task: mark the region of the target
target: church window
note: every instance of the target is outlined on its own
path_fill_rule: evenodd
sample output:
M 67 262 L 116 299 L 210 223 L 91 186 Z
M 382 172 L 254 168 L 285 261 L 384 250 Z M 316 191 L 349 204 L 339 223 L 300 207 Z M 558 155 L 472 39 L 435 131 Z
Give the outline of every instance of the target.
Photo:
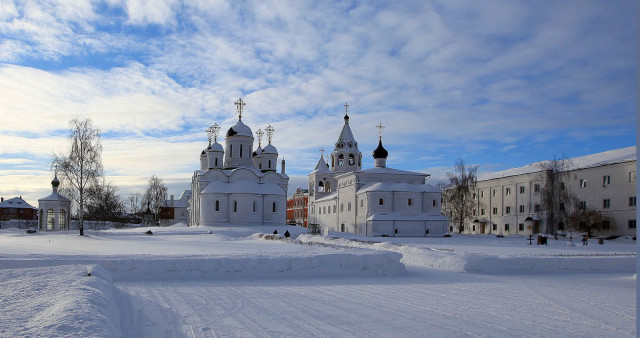
M 348 202 L 348 208 L 347 206 L 348 211 L 351 211 L 351 204 L 352 203 Z
M 230 144 L 230 149 L 229 156 L 232 157 L 233 157 L 233 146 L 234 145 Z
M 348 162 L 351 166 L 355 165 L 355 159 L 353 154 L 349 154 L 349 162 Z
M 220 204 L 219 200 L 216 200 L 215 203 L 215 211 L 220 211 Z
M 54 229 L 55 215 L 55 213 L 53 209 L 48 209 L 47 212 L 47 229 Z
M 342 202 L 340 206 L 340 211 L 343 212 L 344 210 L 344 205 Z
M 379 201 L 379 205 L 384 205 L 384 202 L 382 198 L 380 198 Z
M 318 192 L 323 192 L 325 191 L 324 186 L 324 184 L 321 180 L 318 184 Z
M 234 210 L 232 211 L 237 212 L 237 201 L 234 201 Z
M 268 169 L 271 169 L 272 167 L 272 163 L 270 159 L 268 162 Z
M 345 155 L 341 154 L 338 157 L 338 164 L 339 166 L 343 166 L 344 164 L 344 156 Z
M 408 200 L 408 205 L 411 206 L 412 204 L 412 200 L 410 197 Z
M 434 198 L 432 201 L 432 206 L 435 207 L 437 206 L 437 202 Z
M 331 192 L 331 186 L 329 182 L 328 181 L 325 185 L 325 192 Z
M 363 200 L 360 200 L 360 207 L 363 207 Z
M 273 213 L 277 212 L 276 202 L 273 202 L 272 205 L 272 212 L 275 212 Z
M 257 208 L 256 201 L 253 201 L 252 206 L 252 210 L 255 214 L 257 212 Z
M 336 213 L 336 205 L 334 205 L 333 208 L 333 213 Z
M 243 145 L 241 143 L 240 146 L 240 150 L 239 157 L 242 158 L 243 149 Z
M 349 148 L 352 148 L 353 145 L 350 141 L 348 144 Z
M 59 215 L 59 229 L 66 229 L 66 211 L 63 209 L 61 209 Z
M 260 162 L 259 167 L 259 169 L 262 169 L 262 166 Z
M 218 158 L 216 158 L 214 159 L 215 163 L 216 168 L 218 165 Z
M 322 208 L 322 213 L 325 214 L 326 214 L 326 206 Z

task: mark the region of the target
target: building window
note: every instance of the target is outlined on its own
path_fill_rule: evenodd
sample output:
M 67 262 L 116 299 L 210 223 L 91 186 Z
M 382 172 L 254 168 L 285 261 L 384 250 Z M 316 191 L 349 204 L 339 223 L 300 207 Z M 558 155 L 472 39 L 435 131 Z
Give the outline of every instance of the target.
M 498 213 L 498 208 L 496 207 L 493 208 L 493 213 L 494 215 Z
M 277 212 L 277 206 L 276 202 L 273 202 L 272 205 L 272 211 L 273 213 Z
M 475 201 L 476 197 L 476 193 L 474 192 L 472 195 L 472 199 L 474 199 Z
M 582 210 L 586 210 L 586 201 L 579 201 L 579 209 Z
M 484 198 L 484 190 L 481 190 L 480 193 L 480 197 L 483 198 Z
M 239 157 L 242 158 L 243 149 L 243 145 L 241 143 L 240 148 L 240 150 Z
M 506 214 L 510 214 L 511 212 L 511 208 L 512 207 L 509 206 L 505 207 L 505 212 Z
M 355 165 L 355 161 L 354 156 L 353 154 L 349 154 L 349 160 L 348 158 L 349 164 L 350 165 L 352 166 Z
M 344 156 L 345 155 L 341 154 L 338 157 L 338 164 L 339 166 L 343 166 L 344 164 Z
M 540 190 L 540 185 L 539 183 L 535 183 L 534 186 L 534 192 L 539 192 Z
M 215 158 L 214 160 L 215 164 L 214 164 L 217 168 L 218 164 L 218 158 Z
M 505 224 L 504 227 L 504 231 L 510 231 L 510 226 L 509 224 Z
M 348 202 L 348 209 L 347 207 L 348 211 L 351 211 L 351 204 L 352 203 Z
M 636 220 L 634 219 L 632 220 L 628 220 L 628 228 L 631 229 L 636 229 Z
M 484 216 L 485 214 L 485 209 L 481 209 L 481 216 Z
M 534 212 L 539 212 L 541 211 L 541 207 L 540 204 L 534 204 Z
M 342 202 L 340 205 L 340 211 L 343 212 L 344 210 L 344 205 Z
M 525 188 L 524 186 L 520 186 L 519 189 L 520 194 L 523 194 L 525 192 Z
M 215 211 L 220 211 L 220 204 L 219 200 L 216 200 L 215 203 Z
M 48 230 L 54 229 L 55 215 L 55 213 L 53 209 L 48 209 L 47 212 L 47 229 L 50 229 Z
M 59 215 L 59 229 L 66 229 L 66 211 L 63 209 L 61 209 Z
M 474 231 L 475 233 L 476 227 L 474 224 L 472 227 L 472 231 Z
M 432 206 L 435 207 L 437 206 L 437 201 L 438 200 L 434 199 L 432 201 Z
M 257 208 L 256 201 L 253 201 L 252 206 L 252 210 L 255 214 L 257 212 Z
M 234 206 L 233 211 L 236 212 L 237 212 L 237 201 L 234 201 Z
M 525 211 L 525 207 L 524 205 L 520 205 L 519 207 L 519 211 L 520 213 L 524 213 Z
M 610 177 L 609 175 L 605 175 L 604 177 L 603 175 L 603 186 L 609 185 L 610 183 Z
M 587 186 L 587 180 L 585 179 L 580 179 L 580 188 L 586 188 Z
M 603 199 L 603 208 L 610 208 L 610 199 Z
M 496 194 L 496 189 L 493 189 L 492 192 L 492 196 L 494 196 L 495 198 Z
M 629 172 L 629 182 L 635 182 L 636 180 L 636 171 L 633 171 Z
M 630 197 L 629 198 L 629 206 L 634 207 L 632 206 L 636 206 L 636 196 L 632 196 Z
M 411 206 L 412 204 L 412 200 L 410 197 L 408 200 L 408 206 Z
M 511 194 L 511 190 L 510 188 L 506 188 L 505 191 L 505 195 L 509 195 Z
M 382 198 L 380 198 L 379 201 L 379 205 L 384 205 L 384 202 Z
M 494 230 L 492 231 L 497 231 L 497 224 L 493 224 L 492 229 Z
M 333 208 L 333 213 L 336 213 L 336 205 L 334 205 Z
M 519 223 L 519 227 L 518 225 L 519 231 L 524 231 L 524 223 Z

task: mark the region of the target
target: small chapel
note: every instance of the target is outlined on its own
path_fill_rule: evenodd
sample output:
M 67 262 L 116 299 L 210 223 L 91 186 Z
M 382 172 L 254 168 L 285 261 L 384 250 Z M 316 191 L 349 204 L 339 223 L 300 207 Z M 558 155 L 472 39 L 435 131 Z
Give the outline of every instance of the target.
M 38 200 L 39 208 L 39 230 L 56 230 L 69 229 L 70 220 L 71 202 L 68 198 L 59 193 L 58 190 L 60 183 L 56 173 L 51 183 L 52 189 L 52 194 Z
M 286 221 L 286 196 L 289 178 L 285 172 L 285 160 L 282 159 L 280 172 L 277 172 L 278 152 L 272 141 L 275 129 L 269 125 L 264 132 L 259 129 L 256 133 L 259 145 L 254 149 L 254 138 L 252 129 L 242 122 L 242 117 L 246 103 L 240 97 L 235 103 L 238 116 L 238 122 L 227 130 L 223 147 L 218 141 L 220 126 L 216 123 L 207 129 L 208 145 L 200 154 L 200 169 L 195 171 L 192 177 L 192 195 L 189 207 L 189 226 L 252 225 L 284 225 Z M 268 144 L 262 148 L 262 138 L 266 132 Z
M 362 170 L 362 154 L 350 128 L 349 105 L 345 104 L 344 124 L 329 161 L 325 161 L 322 148 L 320 158 L 314 170 L 308 175 L 309 189 L 308 222 L 323 229 L 323 232 L 334 231 L 345 232 L 368 236 L 444 236 L 449 220 L 441 214 L 441 191 L 426 182 L 430 175 L 417 172 L 406 171 L 387 167 L 388 152 L 382 145 L 382 124 L 377 125 L 380 131 L 378 146 L 372 153 L 374 160 L 374 168 Z

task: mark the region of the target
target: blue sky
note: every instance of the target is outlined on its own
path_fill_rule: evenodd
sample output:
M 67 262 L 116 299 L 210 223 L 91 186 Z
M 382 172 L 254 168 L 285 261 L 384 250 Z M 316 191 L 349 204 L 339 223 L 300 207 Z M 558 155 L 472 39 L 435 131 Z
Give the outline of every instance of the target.
M 103 162 L 107 179 L 120 187 L 121 196 L 143 191 L 148 178 L 154 174 L 164 179 L 173 195 L 188 188 L 193 171 L 199 167 L 198 155 L 208 142 L 204 130 L 215 121 L 225 130 L 238 120 L 233 103 L 240 96 L 247 103 L 243 120 L 255 131 L 270 124 L 275 127 L 274 144 L 286 159 L 291 189 L 306 186 L 306 176 L 317 163 L 320 147 L 331 151 L 342 127 L 345 102 L 349 102 L 352 130 L 364 155 L 363 168 L 374 165 L 370 154 L 377 144 L 377 123 L 385 124 L 383 143 L 390 153 L 388 166 L 430 173 L 433 180 L 443 179 L 458 157 L 479 168 L 480 173 L 501 170 L 564 155 L 573 157 L 634 145 L 636 133 L 635 104 L 635 69 L 636 13 L 634 1 L 321 1 L 187 1 L 139 0 L 69 1 L 2 1 L 0 9 L 0 197 L 22 196 L 34 205 L 49 192 L 51 154 L 67 149 L 68 121 L 75 117 L 90 117 L 103 134 Z

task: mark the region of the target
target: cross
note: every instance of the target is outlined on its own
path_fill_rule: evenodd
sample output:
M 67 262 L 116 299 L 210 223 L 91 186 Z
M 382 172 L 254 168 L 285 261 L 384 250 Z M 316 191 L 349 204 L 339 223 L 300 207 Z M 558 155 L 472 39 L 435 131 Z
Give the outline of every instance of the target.
M 319 150 L 321 153 L 321 158 L 323 158 L 324 157 L 324 153 L 325 149 L 324 148 L 320 148 Z
M 258 129 L 256 133 L 256 134 L 258 138 L 259 143 L 259 147 L 261 147 L 261 143 L 262 137 L 264 134 L 264 132 L 260 129 Z
M 381 124 L 383 123 L 380 123 L 376 126 L 379 130 L 379 136 L 381 140 L 382 133 L 384 128 L 386 128 Z
M 273 133 L 276 130 L 270 125 L 266 128 L 265 129 L 268 137 L 268 141 L 270 145 L 271 144 Z
M 242 99 L 243 98 L 239 98 L 234 104 L 236 105 L 239 116 L 240 121 L 241 120 L 243 109 L 246 104 Z
M 344 104 L 345 110 L 345 115 L 348 115 L 348 110 L 349 104 L 347 103 Z
M 217 123 L 214 123 L 213 125 L 208 128 L 207 128 L 206 132 L 208 137 L 209 143 L 209 145 L 211 145 L 211 141 L 213 137 L 216 142 L 217 140 L 217 138 L 220 127 Z

